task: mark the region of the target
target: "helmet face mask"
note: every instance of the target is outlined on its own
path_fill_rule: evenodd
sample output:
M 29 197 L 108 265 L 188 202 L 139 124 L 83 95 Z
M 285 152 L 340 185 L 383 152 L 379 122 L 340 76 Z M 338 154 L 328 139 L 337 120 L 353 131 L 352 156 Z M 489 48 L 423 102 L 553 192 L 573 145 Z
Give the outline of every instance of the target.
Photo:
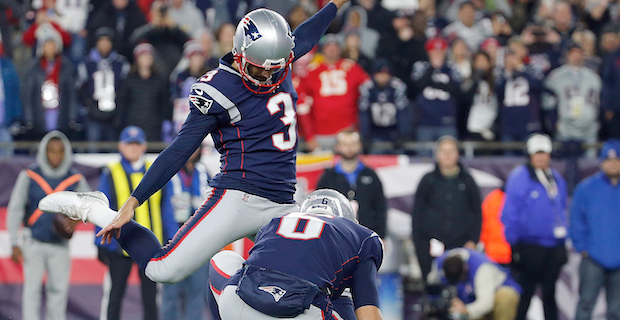
M 247 14 L 238 25 L 233 40 L 233 51 L 234 59 L 238 66 L 243 82 L 247 89 L 256 94 L 267 94 L 275 91 L 288 75 L 289 67 L 293 60 L 294 37 L 286 20 L 276 12 L 266 9 L 257 9 Z M 268 70 L 276 69 L 268 79 L 262 81 L 253 76 L 249 70 L 250 66 L 261 69 Z
M 300 206 L 300 212 L 305 213 L 327 214 L 348 219 L 357 223 L 359 223 L 355 213 L 348 199 L 338 191 L 330 189 L 320 189 L 310 193 Z

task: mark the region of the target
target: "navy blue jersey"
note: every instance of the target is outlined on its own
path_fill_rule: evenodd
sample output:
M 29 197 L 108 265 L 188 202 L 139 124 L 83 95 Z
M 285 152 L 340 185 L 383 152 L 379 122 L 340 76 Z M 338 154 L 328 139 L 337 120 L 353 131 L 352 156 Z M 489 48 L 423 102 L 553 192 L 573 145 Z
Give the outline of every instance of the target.
M 367 80 L 360 88 L 359 112 L 360 122 L 360 130 L 363 137 L 370 141 L 392 141 L 399 138 L 404 133 L 403 126 L 410 124 L 404 113 L 409 101 L 406 96 L 406 86 L 400 79 L 393 77 L 386 87 L 380 87 L 372 80 Z
M 310 281 L 320 287 L 328 287 L 332 290 L 331 300 L 338 298 L 346 286 L 351 286 L 354 298 L 362 295 L 353 284 L 355 280 L 354 275 L 359 265 L 371 262 L 377 271 L 381 264 L 383 256 L 383 250 L 380 238 L 376 233 L 369 229 L 346 219 L 329 215 L 323 215 L 299 213 L 292 213 L 280 218 L 274 218 L 257 233 L 255 244 L 251 250 L 246 263 L 252 265 L 278 271 Z M 357 288 L 361 291 L 366 290 L 375 283 L 370 283 L 364 288 Z M 356 306 L 361 302 L 354 301 Z
M 210 181 L 212 187 L 238 189 L 255 194 L 273 197 L 279 190 L 291 195 L 295 192 L 296 174 L 295 170 L 297 146 L 296 111 L 297 94 L 293 87 L 290 74 L 274 94 L 264 95 L 255 94 L 246 89 L 240 75 L 231 65 L 232 54 L 222 59 L 219 67 L 202 77 L 192 86 L 189 97 L 191 107 L 198 109 L 204 116 L 212 116 L 218 119 L 217 129 L 211 132 L 215 146 L 221 155 L 221 172 Z M 269 196 L 268 192 L 275 193 Z
M 180 169 L 206 136 L 211 133 L 221 156 L 221 172 L 211 180 L 210 185 L 214 187 L 239 190 L 267 198 L 277 203 L 292 203 L 296 180 L 295 161 L 297 146 L 296 107 L 297 94 L 293 87 L 290 75 L 274 93 L 263 95 L 252 94 L 243 84 L 241 76 L 232 66 L 232 54 L 228 54 L 220 60 L 220 66 L 204 75 L 192 86 L 190 94 L 190 113 L 181 130 L 171 145 L 160 154 L 132 195 L 141 203 L 164 185 Z M 324 33 L 335 16 L 338 8 L 331 2 L 292 32 L 296 43 L 293 51 L 295 59 L 301 57 L 313 48 Z
M 540 130 L 541 126 L 539 113 L 541 105 L 541 94 L 544 76 L 541 71 L 526 66 L 523 70 L 514 72 L 510 77 L 503 73 L 497 81 L 496 89 L 499 105 L 499 115 L 501 132 L 505 134 L 526 134 Z
M 461 77 L 456 69 L 446 64 L 438 69 L 433 68 L 428 61 L 419 61 L 414 64 L 411 78 L 413 87 L 411 91 L 415 92 L 412 98 L 415 98 L 415 110 L 416 122 L 421 125 L 429 125 L 433 126 L 444 125 L 456 125 L 457 100 L 460 99 L 460 87 Z

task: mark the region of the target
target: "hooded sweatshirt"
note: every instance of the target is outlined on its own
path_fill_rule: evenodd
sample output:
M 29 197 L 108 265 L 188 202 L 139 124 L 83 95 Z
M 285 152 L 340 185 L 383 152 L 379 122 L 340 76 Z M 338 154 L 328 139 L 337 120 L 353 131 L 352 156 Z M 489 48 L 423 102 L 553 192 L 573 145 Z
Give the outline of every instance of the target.
M 47 193 L 42 185 L 46 183 L 54 191 L 68 190 L 77 191 L 89 191 L 90 189 L 84 177 L 71 167 L 73 163 L 71 145 L 67 137 L 60 131 L 51 131 L 43 137 L 39 145 L 36 157 L 36 162 L 27 169 L 22 170 L 19 175 L 12 191 L 8 206 L 7 223 L 11 244 L 15 247 L 18 243 L 18 231 L 22 223 L 31 232 L 33 237 L 39 241 L 60 243 L 64 241 L 53 229 L 53 221 L 56 214 L 48 213 L 41 213 L 37 219 L 32 218 L 37 215 L 37 204 Z M 64 159 L 58 167 L 54 168 L 50 165 L 47 155 L 47 146 L 50 140 L 55 137 L 60 138 L 64 145 L 65 149 Z M 44 183 L 36 179 L 42 179 Z

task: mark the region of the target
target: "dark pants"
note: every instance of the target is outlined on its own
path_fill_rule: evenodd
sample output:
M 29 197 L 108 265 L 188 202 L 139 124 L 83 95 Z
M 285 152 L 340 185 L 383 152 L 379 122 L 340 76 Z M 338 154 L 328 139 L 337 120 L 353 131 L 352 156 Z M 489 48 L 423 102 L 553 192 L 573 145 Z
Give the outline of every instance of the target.
M 429 241 L 418 240 L 414 240 L 414 244 L 416 252 L 416 256 L 418 260 L 422 273 L 422 277 L 425 282 L 427 281 L 427 277 L 431 270 L 432 264 L 435 258 L 430 255 L 430 246 Z M 446 251 L 459 247 L 465 246 L 465 241 L 459 245 L 452 243 L 444 243 Z
M 521 286 L 523 290 L 519 304 L 516 320 L 525 320 L 530 303 L 532 297 L 538 284 L 541 284 L 544 315 L 546 320 L 558 320 L 558 312 L 555 299 L 555 292 L 556 282 L 562 267 L 567 261 L 567 253 L 564 242 L 556 247 L 544 247 L 539 245 L 523 244 L 518 244 L 513 247 L 513 262 L 511 266 L 512 273 L 517 281 Z
M 106 264 L 109 268 L 111 280 L 111 288 L 109 294 L 109 300 L 107 314 L 107 320 L 117 320 L 121 319 L 120 314 L 121 313 L 122 301 L 126 290 L 128 278 L 132 267 L 134 263 L 132 259 L 123 255 L 103 249 L 99 249 L 99 260 Z M 147 278 L 143 272 L 139 271 L 141 283 L 141 294 L 143 309 L 143 319 L 148 320 L 157 320 L 159 316 L 156 303 L 156 294 L 157 290 L 156 283 Z

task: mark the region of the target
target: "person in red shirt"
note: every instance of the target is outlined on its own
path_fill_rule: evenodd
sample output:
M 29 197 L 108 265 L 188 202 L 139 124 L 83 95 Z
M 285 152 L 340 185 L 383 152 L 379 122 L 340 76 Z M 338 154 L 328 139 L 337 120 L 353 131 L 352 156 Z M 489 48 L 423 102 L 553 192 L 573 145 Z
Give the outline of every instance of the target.
M 298 110 L 298 116 L 301 136 L 305 139 L 307 151 L 330 150 L 335 146 L 336 134 L 344 129 L 357 127 L 359 88 L 369 77 L 362 67 L 352 60 L 342 58 L 342 41 L 337 35 L 329 34 L 322 38 L 320 43 L 322 55 L 322 59 L 310 64 L 307 76 L 301 79 L 298 90 L 299 95 Z

